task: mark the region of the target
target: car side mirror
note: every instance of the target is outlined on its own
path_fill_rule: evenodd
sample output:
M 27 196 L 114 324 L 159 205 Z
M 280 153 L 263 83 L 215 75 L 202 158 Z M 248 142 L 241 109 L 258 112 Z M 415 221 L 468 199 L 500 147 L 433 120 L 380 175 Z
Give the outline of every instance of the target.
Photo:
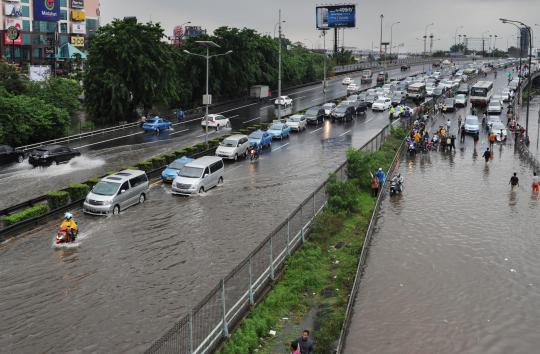
M 123 189 L 119 191 L 121 192 L 118 194 L 122 194 L 126 192 L 126 191 L 127 190 Z
M 204 178 L 208 177 L 208 174 L 204 174 L 203 177 Z

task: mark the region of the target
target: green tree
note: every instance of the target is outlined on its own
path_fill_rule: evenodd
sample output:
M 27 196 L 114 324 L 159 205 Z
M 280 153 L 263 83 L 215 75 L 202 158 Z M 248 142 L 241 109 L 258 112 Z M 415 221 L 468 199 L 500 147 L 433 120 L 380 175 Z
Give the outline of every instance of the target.
M 82 91 L 82 89 L 76 80 L 56 77 L 42 82 L 28 82 L 28 95 L 38 98 L 61 109 L 65 109 L 68 113 L 71 116 L 78 112 L 81 108 L 79 97 Z
M 164 33 L 160 25 L 151 23 L 143 24 L 133 19 L 117 20 L 98 29 L 97 34 L 90 46 L 85 69 L 84 83 L 86 108 L 92 120 L 97 123 L 114 122 L 135 117 L 136 107 L 142 107 L 144 111 L 148 111 L 155 104 L 161 103 L 168 104 L 178 99 L 174 81 L 176 67 L 174 63 L 175 56 L 171 46 L 162 41 Z
M 20 74 L 16 66 L 9 64 L 2 60 L 0 60 L 0 87 L 3 87 L 7 92 L 15 94 L 20 94 L 25 92 L 26 88 L 25 83 L 23 78 Z

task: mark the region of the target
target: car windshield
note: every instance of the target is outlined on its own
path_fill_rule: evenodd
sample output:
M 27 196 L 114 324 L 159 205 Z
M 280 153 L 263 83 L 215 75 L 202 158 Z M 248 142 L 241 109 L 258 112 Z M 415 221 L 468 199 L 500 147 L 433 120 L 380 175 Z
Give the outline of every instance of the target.
M 454 104 L 454 100 L 452 99 L 445 99 L 444 104 L 446 105 L 450 105 Z
M 171 169 L 181 170 L 184 166 L 186 164 L 185 162 L 175 161 L 168 166 Z
M 155 118 L 150 118 L 152 119 L 147 119 L 146 122 L 149 123 L 155 123 L 159 120 Z
M 503 132 L 506 128 L 505 125 L 501 122 L 495 122 L 494 124 L 493 122 L 492 129 L 498 131 L 503 130 Z
M 226 139 L 220 143 L 221 146 L 226 147 L 236 147 L 238 142 L 237 140 L 227 139 Z
M 489 106 L 494 107 L 499 107 L 500 105 L 501 104 L 497 101 L 493 101 L 489 103 Z
M 461 100 L 466 99 L 466 96 L 462 94 L 459 95 L 458 96 L 457 94 L 456 99 L 460 99 Z
M 478 119 L 475 117 L 468 117 L 467 119 L 466 117 L 465 124 L 473 125 L 477 125 L 478 123 Z
M 203 172 L 203 168 L 186 166 L 181 170 L 179 176 L 183 177 L 192 178 L 199 178 L 201 177 Z
M 306 114 L 306 115 L 313 116 L 317 115 L 318 113 L 318 109 L 311 109 L 307 111 Z
M 111 182 L 107 181 L 100 181 L 93 187 L 92 192 L 93 193 L 98 195 L 111 196 L 115 194 L 118 190 L 120 186 L 120 183 Z
M 331 109 L 335 106 L 332 104 L 325 104 L 324 103 L 323 108 L 327 109 Z
M 346 112 L 347 108 L 347 106 L 338 106 L 335 111 L 335 112 L 339 113 L 343 113 Z
M 254 139 L 261 139 L 263 137 L 263 133 L 261 132 L 255 132 L 251 134 L 250 133 L 249 138 Z
M 301 117 L 290 117 L 288 120 L 288 121 L 293 122 L 299 122 L 301 121 Z
M 270 130 L 282 130 L 283 125 L 281 124 L 273 124 L 270 128 Z
M 385 103 L 385 99 L 379 99 L 374 103 Z

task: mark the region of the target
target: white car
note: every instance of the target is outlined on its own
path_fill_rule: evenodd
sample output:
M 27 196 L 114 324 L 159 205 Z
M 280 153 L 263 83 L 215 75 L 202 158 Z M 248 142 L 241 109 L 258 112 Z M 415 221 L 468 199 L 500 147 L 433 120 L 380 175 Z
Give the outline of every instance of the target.
M 294 130 L 298 132 L 305 130 L 307 125 L 307 121 L 304 115 L 298 114 L 297 114 L 290 116 L 286 121 L 286 125 L 289 126 L 290 130 Z
M 274 102 L 275 105 L 284 106 L 288 106 L 292 105 L 293 100 L 290 97 L 286 96 L 281 96 L 277 98 L 276 98 Z
M 230 120 L 222 115 L 218 114 L 209 114 L 208 117 L 208 127 L 210 128 L 214 128 L 218 130 L 223 127 L 230 128 L 231 126 Z M 203 117 L 201 123 L 201 125 L 204 129 L 206 126 L 206 117 Z
M 372 105 L 372 111 L 384 111 L 390 108 L 391 104 L 391 99 L 387 97 L 381 97 L 375 101 Z
M 498 121 L 500 122 L 495 122 L 491 125 L 491 129 L 496 136 L 498 142 L 499 141 L 505 141 L 507 138 L 508 132 L 505 125 L 502 122 Z
M 356 84 L 353 82 L 347 86 L 347 93 L 349 94 L 358 92 L 360 89 L 360 87 Z
M 489 114 L 501 114 L 503 110 L 503 107 L 500 101 L 496 100 L 491 100 L 489 104 L 488 103 L 487 112 Z
M 215 151 L 215 155 L 222 158 L 236 160 L 240 157 L 245 157 L 247 154 L 247 150 L 249 146 L 249 140 L 247 135 L 233 135 L 228 137 L 223 140 Z
M 326 117 L 330 117 L 331 114 L 334 110 L 336 106 L 336 104 L 334 103 L 326 103 L 321 107 L 323 107 L 325 114 Z
M 345 85 L 349 85 L 354 82 L 350 77 L 346 77 L 342 80 L 342 84 Z
M 478 133 L 480 129 L 480 126 L 479 121 L 477 116 L 470 115 L 465 118 L 465 120 L 464 125 L 466 134 L 467 133 Z
M 455 98 L 455 106 L 460 107 L 465 107 L 467 104 L 467 96 L 463 94 L 457 94 Z

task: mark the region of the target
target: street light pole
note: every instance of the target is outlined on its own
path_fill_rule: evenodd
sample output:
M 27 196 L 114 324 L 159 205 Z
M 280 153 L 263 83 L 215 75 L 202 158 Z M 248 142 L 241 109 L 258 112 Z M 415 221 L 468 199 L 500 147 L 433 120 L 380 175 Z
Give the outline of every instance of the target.
M 426 24 L 425 28 L 423 40 L 424 40 L 424 44 L 423 59 L 422 63 L 423 67 L 422 71 L 425 72 L 425 67 L 424 69 L 426 53 L 427 31 L 428 27 L 435 25 L 433 24 L 435 23 L 431 23 L 427 25 Z
M 398 21 L 393 23 L 392 23 L 390 27 L 390 57 L 392 56 L 392 52 L 393 38 L 393 26 L 397 24 L 400 24 L 400 21 Z
M 324 57 L 323 72 L 323 95 L 324 103 L 326 103 L 326 94 L 327 82 L 326 84 L 327 76 L 326 78 L 327 72 L 327 62 L 326 64 L 327 58 L 325 42 L 326 30 L 323 30 L 323 53 Z
M 282 53 L 281 34 L 282 36 L 281 29 L 281 9 L 279 9 L 279 14 L 278 19 L 279 17 L 278 24 L 279 32 L 278 46 L 279 44 L 278 51 L 278 120 L 281 120 L 281 68 L 282 65 L 281 60 Z
M 383 32 L 383 20 L 384 16 L 382 13 L 380 16 L 380 50 L 380 59 L 382 59 L 382 54 L 383 48 L 382 50 Z
M 454 41 L 454 45 L 457 46 L 457 32 L 461 29 L 465 27 L 462 25 L 458 27 L 457 27 L 455 31 Z

